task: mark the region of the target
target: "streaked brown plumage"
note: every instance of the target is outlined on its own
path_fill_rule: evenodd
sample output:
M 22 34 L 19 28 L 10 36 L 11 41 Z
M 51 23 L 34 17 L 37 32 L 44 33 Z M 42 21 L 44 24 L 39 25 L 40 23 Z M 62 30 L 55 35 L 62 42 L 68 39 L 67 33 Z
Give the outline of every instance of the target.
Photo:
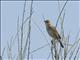
M 44 23 L 45 21 L 46 28 L 49 35 L 56 40 L 58 40 L 58 42 L 60 42 L 61 47 L 64 47 L 61 41 L 60 40 L 61 38 L 57 30 L 55 29 L 57 28 L 52 25 L 51 24 L 49 20 L 45 20 Z

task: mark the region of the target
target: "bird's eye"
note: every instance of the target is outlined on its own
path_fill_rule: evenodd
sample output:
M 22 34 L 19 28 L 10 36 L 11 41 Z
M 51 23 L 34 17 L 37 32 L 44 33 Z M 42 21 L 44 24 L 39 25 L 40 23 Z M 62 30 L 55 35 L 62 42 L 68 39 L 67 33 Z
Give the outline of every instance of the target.
M 49 21 L 46 21 L 46 23 L 49 23 Z
M 49 23 L 49 21 L 47 20 L 43 22 Z
M 45 22 L 48 23 L 48 21 Z

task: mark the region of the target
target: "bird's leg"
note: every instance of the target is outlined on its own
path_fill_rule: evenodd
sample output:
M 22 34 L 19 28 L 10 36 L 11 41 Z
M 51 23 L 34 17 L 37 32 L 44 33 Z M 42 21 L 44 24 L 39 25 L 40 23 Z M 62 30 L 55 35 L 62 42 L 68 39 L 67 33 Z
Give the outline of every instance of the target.
M 51 40 L 51 44 L 53 45 L 53 40 Z

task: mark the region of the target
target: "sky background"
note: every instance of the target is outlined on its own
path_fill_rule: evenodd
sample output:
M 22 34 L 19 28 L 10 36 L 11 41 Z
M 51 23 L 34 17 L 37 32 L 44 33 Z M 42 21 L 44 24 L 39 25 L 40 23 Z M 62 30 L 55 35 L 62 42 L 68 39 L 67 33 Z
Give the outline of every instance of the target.
M 39 30 L 34 23 L 36 23 L 44 33 L 48 41 L 49 42 L 50 42 L 50 38 L 51 39 L 47 33 L 44 22 L 43 16 L 46 18 L 44 19 L 48 19 L 53 23 L 51 24 L 55 25 L 59 14 L 59 9 L 58 2 L 56 1 L 34 1 L 33 4 L 33 12 L 31 26 L 32 24 L 31 35 L 31 51 L 36 49 L 37 48 L 38 48 L 46 44 L 47 42 L 45 38 Z M 14 54 L 14 58 L 17 51 L 17 38 L 14 38 L 16 34 L 17 30 L 17 20 L 19 15 L 19 25 L 21 25 L 21 22 L 23 10 L 24 2 L 22 1 L 1 1 L 1 53 L 5 46 L 6 50 L 5 48 L 4 58 L 7 58 L 7 52 L 8 42 L 10 45 L 11 39 L 14 39 L 13 45 L 12 49 L 13 48 L 12 52 L 14 52 L 13 56 Z M 80 29 L 79 30 L 80 24 L 80 20 L 79 16 L 80 12 L 79 9 L 80 11 L 79 5 L 80 7 L 80 2 L 76 1 L 69 1 L 66 6 L 66 7 L 63 12 L 65 11 L 64 29 L 64 34 L 66 37 L 69 33 L 70 35 L 70 43 L 72 44 L 75 40 L 77 34 Z M 38 51 L 33 54 L 34 59 L 46 59 L 48 56 L 50 52 L 50 50 L 49 46 L 46 47 Z M 30 2 L 27 1 L 26 5 L 25 14 L 25 19 L 29 16 Z M 24 26 L 24 40 L 23 45 L 23 47 L 26 39 L 26 36 L 28 28 L 27 27 L 27 22 Z M 60 22 L 62 21 L 59 21 L 57 28 L 57 29 L 59 32 L 60 34 Z M 60 2 L 60 11 L 62 7 L 63 6 L 64 2 Z

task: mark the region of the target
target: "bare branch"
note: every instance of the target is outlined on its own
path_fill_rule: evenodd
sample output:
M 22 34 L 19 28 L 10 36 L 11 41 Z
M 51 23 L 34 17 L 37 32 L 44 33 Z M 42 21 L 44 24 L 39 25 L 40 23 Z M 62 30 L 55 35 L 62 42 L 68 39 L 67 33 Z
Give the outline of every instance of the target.
M 22 48 L 23 44 L 23 27 L 24 17 L 26 4 L 26 0 L 24 3 L 23 13 L 22 17 L 22 21 L 21 32 L 21 55 L 20 53 L 21 57 L 20 59 L 22 60 L 24 58 L 22 56 L 23 52 L 22 54 L 23 46 Z
M 55 26 L 57 27 L 58 22 L 61 15 L 68 1 L 69 0 L 67 0 L 63 6 L 62 10 L 61 10 L 59 15 Z
M 30 52 L 31 54 L 35 52 L 44 48 L 50 44 L 46 44 Z
M 76 60 L 77 55 L 80 49 L 80 44 L 77 50 L 75 55 L 74 60 Z
M 30 40 L 31 36 L 30 38 L 31 32 L 31 22 L 32 12 L 33 0 L 31 2 L 30 13 L 29 24 L 29 42 L 28 49 L 28 53 L 27 60 L 29 60 L 30 50 Z

